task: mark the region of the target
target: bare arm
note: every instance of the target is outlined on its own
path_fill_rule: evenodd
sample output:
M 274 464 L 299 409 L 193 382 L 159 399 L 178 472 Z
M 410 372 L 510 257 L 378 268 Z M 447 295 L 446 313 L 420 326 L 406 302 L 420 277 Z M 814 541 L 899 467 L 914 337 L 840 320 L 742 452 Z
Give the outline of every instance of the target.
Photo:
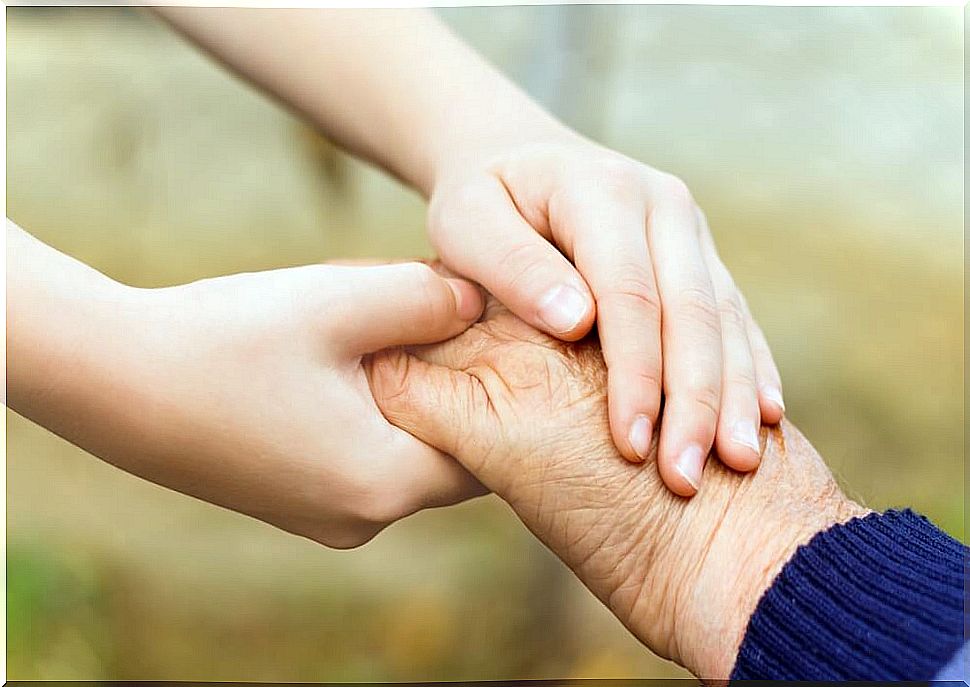
M 117 282 L 32 237 L 7 220 L 7 302 L 8 400 L 10 408 L 110 463 L 159 484 L 246 514 L 329 545 L 345 547 L 363 543 L 386 525 L 421 508 L 452 503 L 481 493 L 481 486 L 451 459 L 390 426 L 376 409 L 360 365 L 360 354 L 417 337 L 445 339 L 463 330 L 481 312 L 480 290 L 466 281 L 441 279 L 420 263 L 356 267 L 316 265 L 224 277 L 159 289 L 136 289 Z
M 153 9 L 176 29 L 236 71 L 308 118 L 345 148 L 377 164 L 429 196 L 437 169 L 450 164 L 453 156 L 473 154 L 470 142 L 502 139 L 530 140 L 547 127 L 564 131 L 554 120 L 441 24 L 430 12 L 419 10 L 329 10 L 158 7 Z

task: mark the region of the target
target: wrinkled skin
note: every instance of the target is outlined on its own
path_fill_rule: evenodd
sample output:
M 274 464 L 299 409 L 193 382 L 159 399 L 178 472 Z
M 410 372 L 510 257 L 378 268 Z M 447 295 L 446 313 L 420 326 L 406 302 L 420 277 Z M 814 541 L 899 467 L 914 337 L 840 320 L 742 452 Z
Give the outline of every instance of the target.
M 480 322 L 449 342 L 405 350 L 388 350 L 375 355 L 367 365 L 372 391 L 383 413 L 394 424 L 456 458 L 487 487 L 508 502 L 527 527 L 564 561 L 596 596 L 647 646 L 704 677 L 727 678 L 750 614 L 759 597 L 797 546 L 822 529 L 867 511 L 844 498 L 818 454 L 790 423 L 761 431 L 763 466 L 745 477 L 710 459 L 699 495 L 689 500 L 671 494 L 663 485 L 656 467 L 656 432 L 647 463 L 637 465 L 623 460 L 611 440 L 606 397 L 606 368 L 595 339 L 568 345 L 541 334 L 491 299 Z

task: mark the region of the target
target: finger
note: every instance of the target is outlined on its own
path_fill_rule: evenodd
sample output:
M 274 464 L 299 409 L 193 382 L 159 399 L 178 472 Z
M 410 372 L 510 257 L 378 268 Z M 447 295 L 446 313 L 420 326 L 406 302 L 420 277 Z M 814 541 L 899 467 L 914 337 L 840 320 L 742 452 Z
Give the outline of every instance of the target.
M 450 338 L 462 332 L 479 317 L 484 306 L 483 296 L 476 286 L 464 280 L 442 278 L 425 264 L 412 262 L 371 267 L 351 268 L 332 267 L 345 272 L 335 279 L 341 292 L 334 302 L 330 331 L 334 339 L 333 345 L 351 354 L 358 355 L 398 345 L 429 343 Z
M 497 178 L 488 177 L 464 189 L 460 195 L 435 207 L 431 224 L 432 239 L 444 262 L 458 272 L 480 283 L 516 314 L 531 325 L 563 340 L 578 340 L 590 330 L 595 317 L 595 305 L 586 283 L 565 257 L 522 218 L 505 188 Z
M 783 418 L 785 411 L 780 374 L 764 334 L 753 318 L 743 293 L 734 284 L 733 289 L 744 318 L 744 327 L 753 360 L 759 408 L 762 422 L 769 424 L 777 424 Z M 698 208 L 699 221 L 707 254 L 714 257 L 720 264 L 711 232 L 703 212 Z
M 660 409 L 662 388 L 661 333 L 660 303 L 647 243 L 644 206 L 642 202 L 622 202 L 595 194 L 578 197 L 580 201 L 557 212 L 558 230 L 564 230 L 574 236 L 576 264 L 590 285 L 596 298 L 598 332 L 608 371 L 608 396 L 610 425 L 614 443 L 624 457 L 633 462 L 642 462 L 648 455 Z
M 460 276 L 449 269 L 437 260 L 425 260 L 417 258 L 407 259 L 398 259 L 372 258 L 368 257 L 366 258 L 338 258 L 326 261 L 322 264 L 337 266 L 364 267 L 409 263 L 418 262 L 428 265 L 435 273 L 443 277 L 450 278 L 459 278 Z
M 698 221 L 700 225 L 705 256 L 711 276 L 721 325 L 723 366 L 722 397 L 715 442 L 718 457 L 729 467 L 742 471 L 754 470 L 760 461 L 759 435 L 761 414 L 759 407 L 754 363 L 746 328 L 747 316 L 743 309 L 737 288 L 730 274 L 719 258 L 702 213 L 698 209 Z
M 720 324 L 710 275 L 702 253 L 693 201 L 683 182 L 669 180 L 650 188 L 651 202 L 648 224 L 648 239 L 663 308 L 662 342 L 665 400 L 664 414 L 657 465 L 661 476 L 672 491 L 683 496 L 693 495 L 699 487 L 706 458 L 713 444 L 721 403 L 722 349 Z
M 401 349 L 387 349 L 368 357 L 364 362 L 372 394 L 379 408 L 388 421 L 429 445 L 454 457 L 487 487 L 494 489 L 494 476 L 483 470 L 483 448 L 474 444 L 475 438 L 490 436 L 489 427 L 482 425 L 489 420 L 480 410 L 489 406 L 484 389 L 467 373 L 427 362 Z
M 782 420 L 786 410 L 783 398 L 781 378 L 769 346 L 761 328 L 754 320 L 742 295 L 741 301 L 746 317 L 746 330 L 751 346 L 754 361 L 758 392 L 759 404 L 763 422 L 767 424 L 776 424 Z

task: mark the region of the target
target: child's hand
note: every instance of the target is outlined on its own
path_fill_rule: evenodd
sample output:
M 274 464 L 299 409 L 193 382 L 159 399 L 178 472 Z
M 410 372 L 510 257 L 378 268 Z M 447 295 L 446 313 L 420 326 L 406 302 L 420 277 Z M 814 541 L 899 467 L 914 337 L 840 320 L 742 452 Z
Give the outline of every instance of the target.
M 532 325 L 563 340 L 579 339 L 596 323 L 609 369 L 609 411 L 612 436 L 621 453 L 633 462 L 645 458 L 663 394 L 665 407 L 658 461 L 663 480 L 676 494 L 695 494 L 711 444 L 725 463 L 738 470 L 752 470 L 758 463 L 758 432 L 761 422 L 778 423 L 784 411 L 779 375 L 764 337 L 717 253 L 703 214 L 682 181 L 566 132 L 521 137 L 544 142 L 495 146 L 482 152 L 456 153 L 456 159 L 439 162 L 432 189 L 429 229 L 432 241 L 446 266 L 483 284 L 516 314 Z
M 390 523 L 422 508 L 452 504 L 485 491 L 457 462 L 387 422 L 376 406 L 360 363 L 362 355 L 393 345 L 437 342 L 458 334 L 478 318 L 483 306 L 480 289 L 466 281 L 440 277 L 424 264 L 411 263 L 366 267 L 311 266 L 209 279 L 178 287 L 147 290 L 133 289 L 87 275 L 52 289 L 45 283 L 17 283 L 10 301 L 16 328 L 11 328 L 10 404 L 15 410 L 112 463 L 155 482 L 260 519 L 333 547 L 361 545 Z

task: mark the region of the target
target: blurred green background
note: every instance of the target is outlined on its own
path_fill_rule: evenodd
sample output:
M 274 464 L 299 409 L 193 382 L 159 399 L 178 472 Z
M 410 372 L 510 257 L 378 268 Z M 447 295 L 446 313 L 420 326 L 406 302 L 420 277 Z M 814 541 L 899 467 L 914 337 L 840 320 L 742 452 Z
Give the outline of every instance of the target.
M 563 119 L 596 139 L 685 178 L 708 214 L 722 252 L 768 335 L 785 379 L 789 413 L 856 497 L 875 508 L 912 505 L 963 539 L 963 41 L 961 8 L 569 7 L 442 9 L 444 19 Z M 334 552 L 131 477 L 92 458 L 7 411 L 8 675 L 11 679 L 357 680 L 660 676 L 683 674 L 640 647 L 493 497 L 397 523 L 360 551 Z M 422 200 L 375 171 L 337 152 L 309 129 L 184 44 L 147 15 L 124 9 L 7 9 L 7 188 L 9 216 L 45 241 L 125 282 L 146 286 L 348 256 L 427 257 Z

